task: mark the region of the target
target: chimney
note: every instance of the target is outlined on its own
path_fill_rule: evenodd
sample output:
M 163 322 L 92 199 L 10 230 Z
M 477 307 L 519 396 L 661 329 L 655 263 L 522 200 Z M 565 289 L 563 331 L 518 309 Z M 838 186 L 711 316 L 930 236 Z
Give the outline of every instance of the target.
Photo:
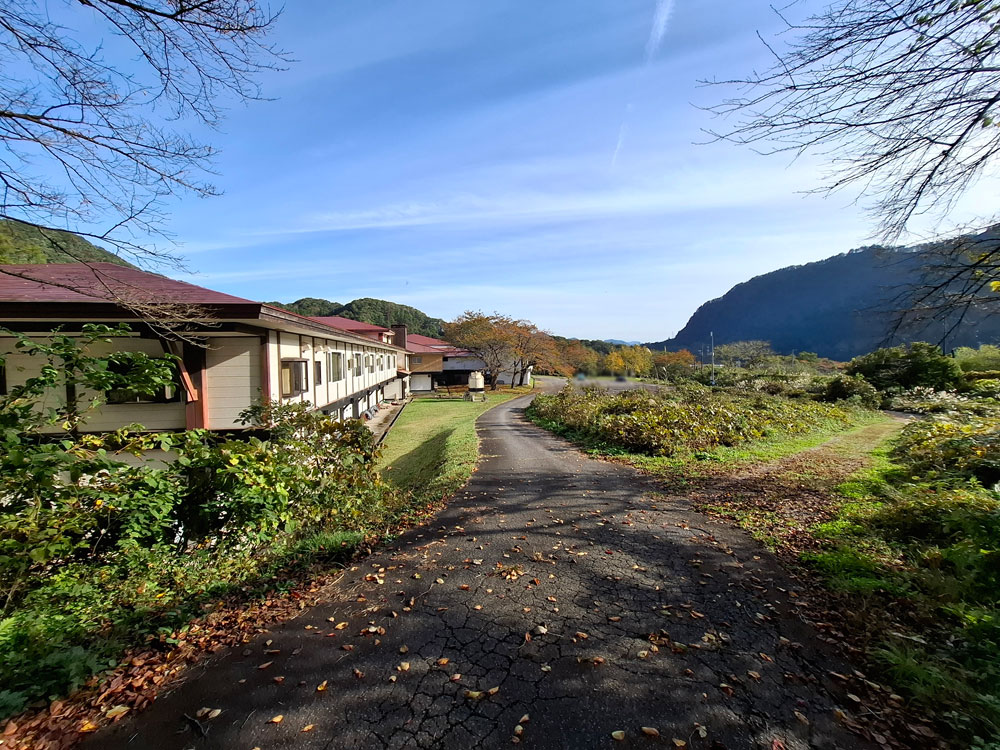
M 393 324 L 391 328 L 393 332 L 393 342 L 395 346 L 406 349 L 407 331 L 407 326 L 404 324 Z

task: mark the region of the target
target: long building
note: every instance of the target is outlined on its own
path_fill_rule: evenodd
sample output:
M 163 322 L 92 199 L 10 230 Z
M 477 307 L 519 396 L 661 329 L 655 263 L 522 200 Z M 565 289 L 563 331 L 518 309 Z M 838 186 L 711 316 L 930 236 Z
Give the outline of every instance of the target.
M 112 430 L 135 422 L 156 431 L 201 428 L 224 431 L 242 429 L 237 416 L 255 401 L 265 399 L 284 403 L 305 402 L 340 419 L 358 417 L 382 400 L 402 397 L 408 390 L 409 369 L 406 350 L 391 343 L 392 338 L 364 336 L 271 306 L 130 268 L 107 263 L 0 266 L 0 327 L 34 336 L 44 336 L 57 328 L 70 333 L 89 323 L 128 324 L 132 332 L 93 352 L 101 355 L 111 350 L 142 351 L 152 356 L 175 355 L 179 364 L 178 385 L 155 395 L 76 393 L 77 400 L 100 395 L 106 403 L 88 417 L 84 429 L 96 432 Z M 0 330 L 0 353 L 6 362 L 0 370 L 0 394 L 37 374 L 43 362 L 14 348 L 14 338 Z M 147 324 L 133 309 L 162 309 L 167 323 L 173 311 L 181 309 L 199 322 L 186 324 L 183 337 L 172 336 L 160 326 Z M 65 399 L 67 394 L 52 393 L 52 399 Z

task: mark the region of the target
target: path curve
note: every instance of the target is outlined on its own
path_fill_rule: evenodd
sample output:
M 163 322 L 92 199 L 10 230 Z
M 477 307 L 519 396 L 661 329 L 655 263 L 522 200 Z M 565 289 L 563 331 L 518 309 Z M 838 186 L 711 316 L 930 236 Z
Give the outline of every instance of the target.
M 516 743 L 537 748 L 675 747 L 674 738 L 695 748 L 868 748 L 834 718 L 843 697 L 829 671 L 850 673 L 829 646 L 790 612 L 788 589 L 795 588 L 766 553 L 746 536 L 698 515 L 683 499 L 656 495 L 652 481 L 624 466 L 594 460 L 524 420 L 525 397 L 490 409 L 479 420 L 483 459 L 473 480 L 429 526 L 406 533 L 393 547 L 362 561 L 342 579 L 335 599 L 273 629 L 239 650 L 192 670 L 186 681 L 140 714 L 90 739 L 84 747 L 106 750 L 409 748 L 501 748 Z M 217 718 L 204 722 L 205 736 L 187 719 L 203 707 L 223 709 Z M 660 740 L 642 734 L 641 726 L 658 729 Z M 611 736 L 624 730 L 623 743 Z

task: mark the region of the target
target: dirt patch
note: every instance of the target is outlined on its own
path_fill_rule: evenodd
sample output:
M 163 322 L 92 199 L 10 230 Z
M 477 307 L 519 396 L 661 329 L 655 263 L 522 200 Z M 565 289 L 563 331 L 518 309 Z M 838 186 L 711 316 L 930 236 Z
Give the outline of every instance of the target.
M 897 433 L 907 421 L 895 416 L 891 421 L 876 423 L 835 437 L 816 447 L 778 460 L 755 464 L 706 466 L 699 477 L 690 478 L 686 493 L 699 511 L 716 518 L 735 520 L 783 557 L 797 559 L 802 552 L 816 549 L 820 545 L 812 531 L 815 526 L 831 519 L 843 501 L 836 489 L 846 480 L 871 465 L 873 451 L 889 437 Z

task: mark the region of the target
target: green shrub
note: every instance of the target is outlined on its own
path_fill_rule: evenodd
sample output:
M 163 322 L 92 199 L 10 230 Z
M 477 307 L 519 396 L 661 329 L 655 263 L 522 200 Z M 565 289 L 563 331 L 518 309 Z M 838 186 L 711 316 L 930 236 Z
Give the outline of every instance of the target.
M 749 394 L 728 393 L 696 386 L 690 386 L 654 394 L 640 390 L 626 391 L 614 394 L 598 389 L 580 391 L 569 386 L 558 394 L 537 396 L 528 411 L 532 418 L 549 425 L 558 425 L 561 431 L 591 442 L 651 455 L 666 456 L 681 451 L 702 451 L 721 446 L 732 446 L 777 432 L 801 433 L 835 422 L 844 426 L 850 422 L 850 412 L 834 406 L 757 393 Z
M 986 398 L 996 398 L 1000 397 L 1000 379 L 994 378 L 983 378 L 974 380 L 968 386 L 966 392 L 975 397 Z
M 991 486 L 1000 481 L 1000 422 L 989 418 L 975 419 L 968 421 L 954 421 L 946 419 L 928 419 L 912 423 L 906 427 L 893 449 L 892 456 L 909 470 L 912 474 L 931 479 L 940 478 L 975 479 L 986 486 Z
M 939 347 L 923 342 L 915 342 L 907 346 L 879 349 L 869 354 L 853 359 L 846 368 L 847 375 L 861 375 L 878 390 L 891 392 L 909 389 L 920 386 L 943 390 L 954 388 L 962 381 L 962 373 L 955 360 L 944 355 Z
M 1000 347 L 986 344 L 976 349 L 968 347 L 959 347 L 955 349 L 954 356 L 961 369 L 966 372 L 983 371 L 1000 371 Z
M 40 376 L 0 397 L 0 698 L 0 718 L 37 699 L 66 694 L 99 670 L 114 664 L 125 647 L 184 625 L 211 598 L 275 574 L 286 562 L 317 557 L 317 548 L 336 538 L 346 544 L 378 524 L 384 528 L 403 500 L 375 471 L 377 452 L 372 434 L 360 421 L 336 422 L 304 405 L 259 404 L 240 417 L 259 428 L 257 437 L 225 439 L 204 430 L 150 435 L 130 428 L 107 434 L 77 434 L 72 428 L 86 418 L 87 408 L 73 404 L 47 411 L 39 407 L 47 391 L 75 382 L 95 391 L 153 388 L 172 378 L 169 364 L 143 357 L 89 357 L 86 347 L 123 331 L 92 325 L 77 339 L 58 334 L 44 345 L 21 337 L 17 348 L 47 360 Z M 143 461 L 131 466 L 117 457 L 127 453 L 141 458 L 151 449 L 171 451 L 177 459 L 168 465 Z M 117 367 L 109 371 L 110 361 L 127 362 L 128 368 Z M 54 437 L 45 434 L 56 426 L 67 430 Z
M 861 376 L 841 375 L 828 380 L 822 395 L 822 400 L 831 402 L 838 401 L 850 401 L 865 408 L 876 409 L 882 405 L 882 399 L 877 389 Z

